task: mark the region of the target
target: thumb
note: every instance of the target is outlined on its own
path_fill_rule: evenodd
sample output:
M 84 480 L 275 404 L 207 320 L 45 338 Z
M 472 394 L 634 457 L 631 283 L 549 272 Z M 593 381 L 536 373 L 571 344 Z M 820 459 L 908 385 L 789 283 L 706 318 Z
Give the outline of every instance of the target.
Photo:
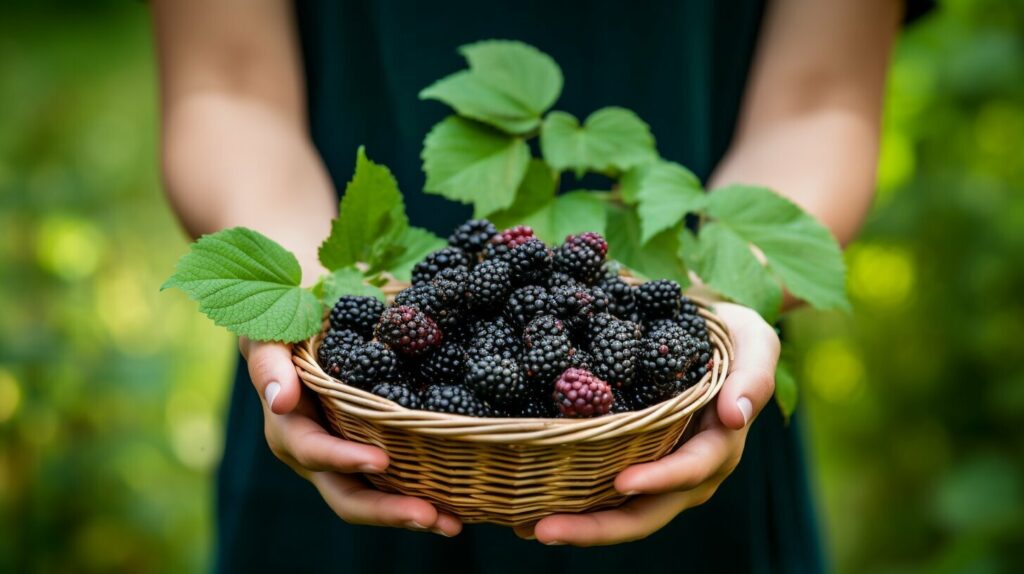
M 252 341 L 247 339 L 241 339 L 240 346 L 248 364 L 248 371 L 255 387 L 266 407 L 274 413 L 283 414 L 291 412 L 298 404 L 301 394 L 301 385 L 291 357 L 291 347 L 283 344 Z
M 735 358 L 717 401 L 718 418 L 729 428 L 738 430 L 748 425 L 771 399 L 775 386 L 774 374 L 780 350 L 780 342 L 774 330 L 753 310 L 733 304 L 718 304 L 715 310 L 728 328 L 734 344 Z

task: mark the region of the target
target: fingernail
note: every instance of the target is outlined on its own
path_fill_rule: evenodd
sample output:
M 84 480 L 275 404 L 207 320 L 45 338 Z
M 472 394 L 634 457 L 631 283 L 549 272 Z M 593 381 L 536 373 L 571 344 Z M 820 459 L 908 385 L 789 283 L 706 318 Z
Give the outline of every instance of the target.
M 429 529 L 426 526 L 414 521 L 409 521 L 405 523 L 406 527 L 419 530 L 425 530 Z
M 749 422 L 753 413 L 751 401 L 745 397 L 740 397 L 737 401 L 737 406 L 741 412 L 743 416 L 744 420 L 744 426 L 746 426 Z
M 550 546 L 558 546 L 565 545 L 565 543 L 560 541 L 548 541 L 550 542 L 546 542 L 543 544 Z
M 363 464 L 358 467 L 358 471 L 365 473 L 378 473 L 383 471 L 384 469 L 374 465 L 368 464 Z
M 450 535 L 438 528 L 433 528 L 429 531 L 435 534 L 443 536 L 450 539 Z
M 270 382 L 265 389 L 265 396 L 268 407 L 272 409 L 273 404 L 276 397 L 279 393 L 281 388 L 279 383 L 275 382 Z
M 524 535 L 521 537 L 526 540 L 536 540 L 536 536 L 532 533 Z
M 631 490 L 624 493 L 622 493 L 626 496 L 634 496 L 640 494 L 639 491 L 633 490 Z

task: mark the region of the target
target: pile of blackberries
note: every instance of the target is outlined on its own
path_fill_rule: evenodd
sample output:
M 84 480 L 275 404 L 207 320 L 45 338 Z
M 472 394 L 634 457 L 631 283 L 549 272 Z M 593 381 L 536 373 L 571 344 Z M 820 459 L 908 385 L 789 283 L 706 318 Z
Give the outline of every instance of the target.
M 553 250 L 535 236 L 529 227 L 519 226 L 499 232 L 491 222 L 480 219 L 462 224 L 448 239 L 449 245 L 428 255 L 412 269 L 412 286 L 399 293 L 388 307 L 373 297 L 343 296 L 329 314 L 331 327 L 317 352 L 320 364 L 331 376 L 410 408 L 482 417 L 589 417 L 644 408 L 672 397 L 703 377 L 711 366 L 711 351 L 705 322 L 674 280 L 656 280 L 634 287 L 619 277 L 616 264 L 606 261 L 607 241 L 598 233 L 571 235 Z

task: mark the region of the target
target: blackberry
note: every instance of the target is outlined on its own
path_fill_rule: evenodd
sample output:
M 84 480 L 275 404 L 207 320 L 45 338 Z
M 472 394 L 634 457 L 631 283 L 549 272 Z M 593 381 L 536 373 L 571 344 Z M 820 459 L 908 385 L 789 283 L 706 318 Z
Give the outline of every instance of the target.
M 394 300 L 394 305 L 413 307 L 428 316 L 443 329 L 448 330 L 459 324 L 462 320 L 462 315 L 457 306 L 452 306 L 442 301 L 437 288 L 433 283 L 424 283 L 407 288 L 398 293 Z
M 674 381 L 682 381 L 690 369 L 700 357 L 700 343 L 677 325 L 670 325 L 651 333 L 643 340 L 640 358 L 641 367 L 645 376 L 662 383 Z
M 467 365 L 465 380 L 466 386 L 492 406 L 503 411 L 511 409 L 526 393 L 526 384 L 517 362 L 513 359 L 506 358 L 496 355 L 488 355 L 471 359 Z
M 641 410 L 672 398 L 684 390 L 685 384 L 680 381 L 658 381 L 648 377 L 642 377 L 635 384 L 624 392 L 632 404 L 635 410 Z
M 513 281 L 518 285 L 537 283 L 544 279 L 550 272 L 553 259 L 552 251 L 540 240 L 534 238 L 526 241 L 510 250 L 503 258 L 509 263 Z
M 347 360 L 341 367 L 336 377 L 350 385 L 367 390 L 379 382 L 394 382 L 399 379 L 398 364 L 398 358 L 395 352 L 379 342 L 373 341 L 353 348 Z
M 586 285 L 591 285 L 600 277 L 608 246 L 604 238 L 599 234 L 592 232 L 588 232 L 577 235 L 570 235 L 566 237 L 565 242 L 556 249 L 554 255 L 555 268 L 564 272 Z
M 684 313 L 679 314 L 678 323 L 688 334 L 700 340 L 708 341 L 708 333 L 705 319 L 696 313 Z
M 612 413 L 622 413 L 634 410 L 632 402 L 627 394 L 622 389 L 614 388 L 612 390 L 613 402 L 610 411 Z
M 584 285 L 564 272 L 558 271 L 554 271 L 548 276 L 547 285 L 551 289 L 559 287 L 580 288 Z
M 504 314 L 510 323 L 522 328 L 535 318 L 548 312 L 549 308 L 548 291 L 543 287 L 531 285 L 516 289 L 511 294 L 505 306 Z
M 637 365 L 640 346 L 640 327 L 631 321 L 617 320 L 595 334 L 591 343 L 590 351 L 593 356 L 593 372 L 598 376 L 617 387 L 628 387 L 633 383 L 637 372 Z
M 569 366 L 580 369 L 591 370 L 593 363 L 593 357 L 589 352 L 579 348 L 575 348 L 571 350 L 569 361 Z
M 522 358 L 523 371 L 526 377 L 532 381 L 543 384 L 550 383 L 569 366 L 572 349 L 568 338 L 556 335 L 542 338 L 533 342 L 532 346 L 526 350 Z
M 501 316 L 492 319 L 482 320 L 473 326 L 472 333 L 467 349 L 467 354 L 475 356 L 498 354 L 510 359 L 518 357 L 520 350 L 520 341 L 515 329 Z
M 412 388 L 407 385 L 397 383 L 383 382 L 373 386 L 370 392 L 393 402 L 407 409 L 420 409 L 422 404 L 419 394 Z
M 491 414 L 491 408 L 467 388 L 456 385 L 431 385 L 426 390 L 423 402 L 423 409 L 432 411 L 478 417 L 485 417 Z
M 549 336 L 563 336 L 567 334 L 564 324 L 561 320 L 552 315 L 541 315 L 530 321 L 523 331 L 523 338 L 524 344 L 528 347 L 533 347 L 533 342 Z
M 591 372 L 581 369 L 569 368 L 557 378 L 553 398 L 563 416 L 574 418 L 584 418 L 604 415 L 609 412 L 613 404 L 614 399 L 611 386 Z
M 609 313 L 599 313 L 590 317 L 588 321 L 586 336 L 586 341 L 593 341 L 597 334 L 606 329 L 613 324 L 623 321 Z
M 608 297 L 601 289 L 576 288 L 562 287 L 551 290 L 550 295 L 552 313 L 563 320 L 571 332 L 578 335 L 586 328 L 590 317 L 607 309 L 608 305 Z
M 358 333 L 348 329 L 330 329 L 321 343 L 317 353 L 318 361 L 323 369 L 330 374 L 336 375 L 344 361 L 350 353 L 353 347 L 366 342 Z
M 437 346 L 441 343 L 442 334 L 434 320 L 418 308 L 404 305 L 396 305 L 386 309 L 375 329 L 376 338 L 386 344 L 397 352 L 407 356 L 417 356 Z
M 712 349 L 708 339 L 697 339 L 697 359 L 687 372 L 685 379 L 686 386 L 692 385 L 698 382 L 712 369 L 713 365 Z
M 486 310 L 498 307 L 510 291 L 510 267 L 504 260 L 484 260 L 471 271 L 467 281 L 466 299 L 469 307 L 476 310 Z
M 607 294 L 609 299 L 609 304 L 608 311 L 613 315 L 622 319 L 630 319 L 636 312 L 635 288 L 627 283 L 621 277 L 615 276 L 613 277 L 605 277 L 597 283 L 597 286 Z
M 516 408 L 509 411 L 509 415 L 520 418 L 553 418 L 559 414 L 555 403 L 552 397 L 549 393 L 543 393 L 528 396 L 523 399 Z
M 535 237 L 532 228 L 520 225 L 500 232 L 489 240 L 485 249 L 485 257 L 488 259 L 500 258 L 506 255 L 513 249 L 523 244 L 527 241 Z
M 365 338 L 369 338 L 372 334 L 374 328 L 385 308 L 384 303 L 374 297 L 368 296 L 345 295 L 339 298 L 332 308 L 329 317 L 331 327 L 335 329 L 351 329 Z
M 675 281 L 663 279 L 643 283 L 637 288 L 636 295 L 637 310 L 642 317 L 648 321 L 657 319 L 670 318 L 677 316 L 682 306 L 681 288 Z
M 449 237 L 448 240 L 449 245 L 461 249 L 467 253 L 475 256 L 481 254 L 484 250 L 486 245 L 498 232 L 495 226 L 489 221 L 485 219 L 480 219 L 476 220 L 470 220 L 457 227 Z
M 466 364 L 465 359 L 465 349 L 459 341 L 446 339 L 436 350 L 425 357 L 419 366 L 424 378 L 431 383 L 455 384 L 461 381 L 465 373 Z
M 461 267 L 442 269 L 431 281 L 436 299 L 442 307 L 452 310 L 461 310 L 465 305 L 465 299 L 466 285 L 469 274 L 468 270 Z
M 469 255 L 460 248 L 448 246 L 430 253 L 413 267 L 411 281 L 414 286 L 431 281 L 441 270 L 452 268 L 468 268 L 470 261 Z

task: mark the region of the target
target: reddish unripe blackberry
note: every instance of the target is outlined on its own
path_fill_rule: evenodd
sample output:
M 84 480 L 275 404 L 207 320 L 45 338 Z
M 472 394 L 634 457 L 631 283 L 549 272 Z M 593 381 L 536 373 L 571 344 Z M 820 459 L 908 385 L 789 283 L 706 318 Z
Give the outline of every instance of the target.
M 491 408 L 470 390 L 462 386 L 456 385 L 432 385 L 427 388 L 423 398 L 423 409 L 432 411 L 476 417 L 486 417 L 491 415 Z
M 528 379 L 539 384 L 548 384 L 552 381 L 569 366 L 572 349 L 569 339 L 563 336 L 550 336 L 534 341 L 532 346 L 525 351 L 522 358 L 523 373 Z
M 511 289 L 511 275 L 508 263 L 499 259 L 488 259 L 475 266 L 467 279 L 466 302 L 470 309 L 481 311 L 491 309 L 500 308 Z
M 385 308 L 385 304 L 375 297 L 367 296 L 346 295 L 339 298 L 332 308 L 329 317 L 331 327 L 335 329 L 349 329 L 356 332 L 365 338 L 369 338 L 372 334 L 374 328 Z
M 507 254 L 502 256 L 510 265 L 513 282 L 520 285 L 538 283 L 547 277 L 551 270 L 553 255 L 551 250 L 541 240 L 533 238 L 511 249 Z
M 606 277 L 602 279 L 596 285 L 608 295 L 609 301 L 608 312 L 617 317 L 623 319 L 631 319 L 636 313 L 636 307 L 635 288 L 624 281 L 621 277 L 616 276 L 614 277 Z
M 548 292 L 543 286 L 529 285 L 514 290 L 509 297 L 504 310 L 504 315 L 510 323 L 520 328 L 526 325 L 535 318 L 548 312 L 549 308 Z
M 613 405 L 614 399 L 611 386 L 594 374 L 586 370 L 570 368 L 564 371 L 556 380 L 553 398 L 563 416 L 571 418 L 585 418 L 604 415 L 608 413 Z
M 450 246 L 459 248 L 472 255 L 478 255 L 483 252 L 487 244 L 498 232 L 495 226 L 489 221 L 485 219 L 479 219 L 477 220 L 470 220 L 457 227 L 449 237 L 448 242 Z
M 696 363 L 700 356 L 701 350 L 698 340 L 690 336 L 679 325 L 670 325 L 648 334 L 643 340 L 640 357 L 640 362 L 644 375 L 658 382 L 681 381 L 685 379 L 687 373 Z
M 523 342 L 528 347 L 532 347 L 534 342 L 548 336 L 566 336 L 567 334 L 564 324 L 561 320 L 552 315 L 541 315 L 530 321 L 523 331 Z
M 486 245 L 485 256 L 488 259 L 500 258 L 506 255 L 513 249 L 523 244 L 529 240 L 536 238 L 531 227 L 519 225 L 502 231 L 490 239 Z
M 526 394 L 526 384 L 517 361 L 497 355 L 488 355 L 469 359 L 466 370 L 465 383 L 475 394 L 497 409 L 506 411 L 514 407 Z
M 437 349 L 425 356 L 419 365 L 423 378 L 433 384 L 443 383 L 448 384 L 454 384 L 462 381 L 465 373 L 465 348 L 456 340 L 445 339 Z
M 400 354 L 408 356 L 417 356 L 441 344 L 442 335 L 439 328 L 432 318 L 415 307 L 400 305 L 396 305 L 386 309 L 375 329 L 376 338 L 386 344 Z
M 399 383 L 383 382 L 373 386 L 370 392 L 393 402 L 407 409 L 421 409 L 422 402 L 418 393 L 414 389 L 407 385 Z
M 674 317 L 678 315 L 682 306 L 682 297 L 680 285 L 673 280 L 661 279 L 643 283 L 637 288 L 636 295 L 637 310 L 643 319 L 647 321 Z
M 395 298 L 394 305 L 412 307 L 427 315 L 444 330 L 449 330 L 462 322 L 462 314 L 460 308 L 448 304 L 440 298 L 438 288 L 432 282 L 414 285 L 399 292 Z
M 398 358 L 394 351 L 379 342 L 374 341 L 354 347 L 349 356 L 335 377 L 350 385 L 367 390 L 377 383 L 398 381 L 400 377 L 398 370 L 399 365 Z
M 607 243 L 601 235 L 593 232 L 588 232 L 577 235 L 568 235 L 563 244 L 556 249 L 554 255 L 555 268 L 588 285 L 592 284 L 601 276 L 602 266 L 605 261 L 608 247 Z
M 430 253 L 413 267 L 411 278 L 411 284 L 416 285 L 431 281 L 441 270 L 453 268 L 468 268 L 470 261 L 469 255 L 460 248 L 448 246 Z
M 633 383 L 637 373 L 641 336 L 639 325 L 629 321 L 617 320 L 595 334 L 591 342 L 590 351 L 593 357 L 592 362 L 593 372 L 616 387 L 627 387 Z

